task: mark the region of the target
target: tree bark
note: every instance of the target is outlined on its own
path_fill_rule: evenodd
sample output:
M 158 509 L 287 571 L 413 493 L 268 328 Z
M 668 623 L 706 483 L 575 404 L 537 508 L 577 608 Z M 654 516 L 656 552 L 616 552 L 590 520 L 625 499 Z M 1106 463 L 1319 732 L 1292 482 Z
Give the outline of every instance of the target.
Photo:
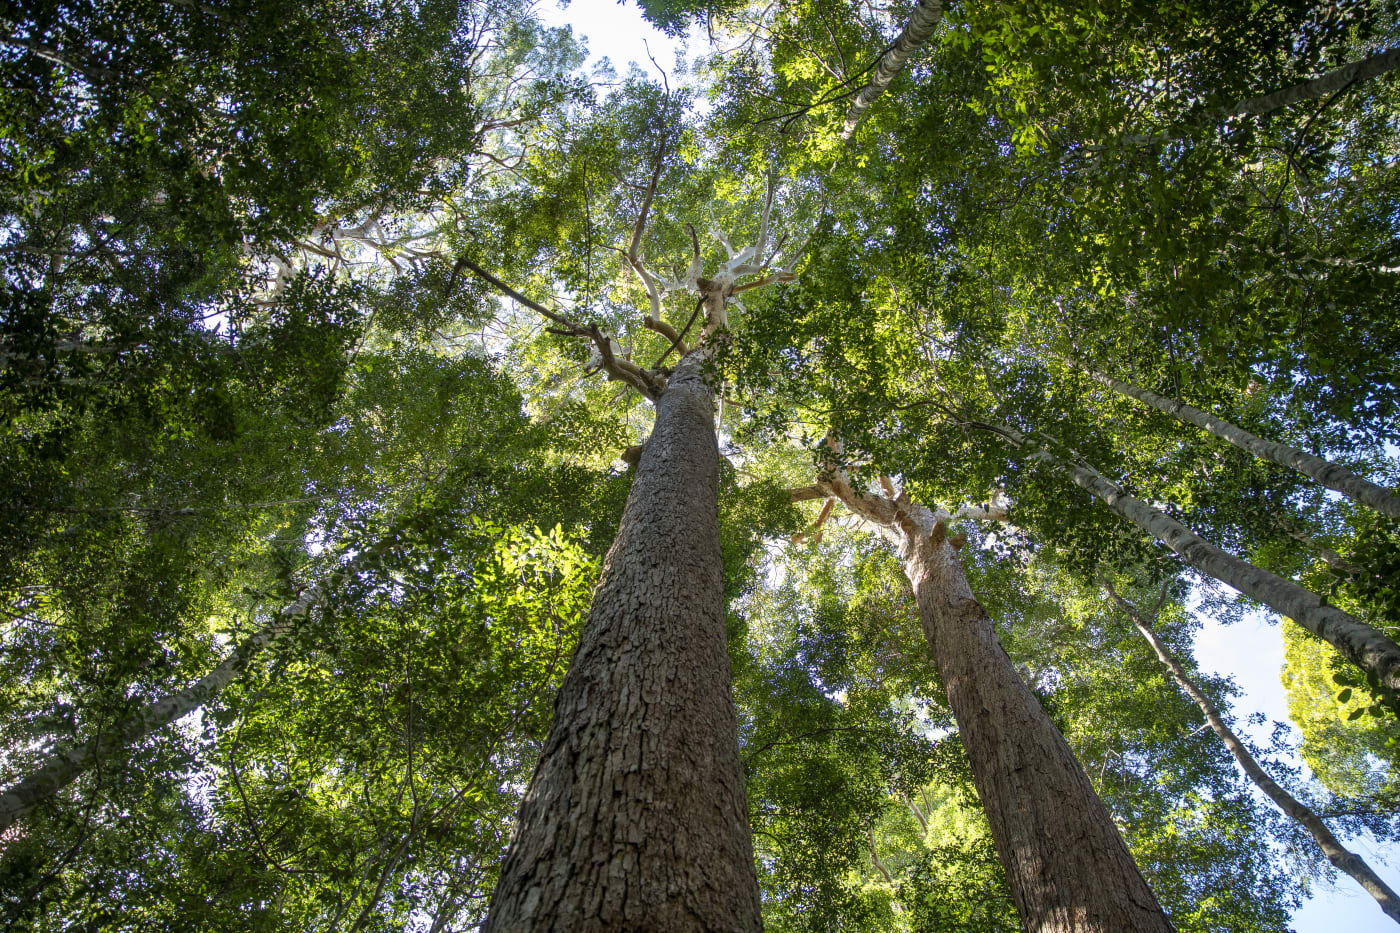
M 1042 455 L 1049 458 L 1080 486 L 1102 500 L 1114 511 L 1170 547 L 1190 565 L 1270 607 L 1325 640 L 1363 670 L 1376 676 L 1383 687 L 1400 691 L 1400 647 L 1381 632 L 1341 610 L 1324 604 L 1319 596 L 1293 582 L 1261 569 L 1211 544 L 1163 512 L 1135 498 L 1085 464 L 1069 462 L 1045 450 Z
M 1246 100 L 1217 112 L 1222 116 L 1245 115 L 1260 115 L 1305 100 L 1314 100 L 1328 97 L 1353 84 L 1379 76 L 1400 68 L 1400 49 L 1391 49 L 1345 65 L 1319 77 L 1285 89 Z
M 54 754 L 36 770 L 0 795 L 0 833 L 66 787 L 99 762 L 117 755 L 163 726 L 183 717 L 208 702 L 238 677 L 259 653 L 294 630 L 317 603 L 321 601 L 335 584 L 349 574 L 358 572 L 396 541 L 396 533 L 391 533 L 306 590 L 294 601 L 282 609 L 269 624 L 240 643 L 226 659 L 192 685 L 154 701 L 89 741 Z
M 933 34 L 942 18 L 941 0 L 921 0 L 897 40 L 882 56 L 869 83 L 859 93 L 849 109 L 845 118 L 842 139 L 849 139 L 874 102 L 903 69 L 909 57 L 923 45 Z
M 1030 933 L 1168 933 L 1172 928 L 1101 800 L 1064 739 L 1020 676 L 997 638 L 992 621 L 966 582 L 954 545 L 945 535 L 946 512 L 936 514 L 904 497 L 862 496 L 838 473 L 813 488 L 840 499 L 852 511 L 876 525 L 897 544 L 902 564 L 914 590 L 920 620 L 973 768 L 975 786 L 986 811 L 994 841 L 1023 924 Z M 813 497 L 808 489 L 794 491 L 794 500 Z
M 1169 931 L 1173 929 L 1136 865 L 1107 810 L 1064 739 L 1016 671 L 997 638 L 990 617 L 970 591 L 951 543 L 921 531 L 907 535 L 902 557 L 914 590 L 920 618 L 973 767 L 975 782 L 1022 921 L 1030 933 L 1107 933 Z
M 1088 374 L 1104 385 L 1160 411 L 1202 428 L 1215 436 L 1268 461 L 1303 474 L 1323 485 L 1391 517 L 1400 518 L 1400 498 L 1390 491 L 1356 475 L 1342 466 L 1284 444 L 1266 440 L 1201 410 L 1083 367 Z
M 1197 127 L 1207 122 L 1217 122 L 1233 116 L 1259 116 L 1303 101 L 1329 98 L 1354 84 L 1375 78 L 1400 68 L 1400 49 L 1390 49 L 1348 64 L 1311 80 L 1264 95 L 1210 110 L 1188 123 L 1162 132 L 1119 137 L 1117 143 L 1127 145 L 1141 145 L 1175 140 L 1186 137 Z
M 1110 582 L 1106 589 L 1116 603 L 1129 614 L 1138 630 L 1151 646 L 1159 659 L 1179 685 L 1201 709 L 1211 728 L 1224 743 L 1250 779 L 1287 815 L 1307 829 L 1332 865 L 1352 877 L 1377 901 L 1384 913 L 1394 921 L 1400 924 L 1400 898 L 1370 867 L 1362 858 L 1344 847 L 1316 813 L 1282 788 L 1267 774 L 1223 720 L 1214 704 L 1195 684 L 1184 669 L 1158 638 L 1136 607 L 1119 595 Z
M 520 812 L 517 826 L 482 933 L 622 931 L 759 931 L 760 907 L 737 737 L 723 605 L 718 522 L 718 456 L 713 417 L 714 393 L 700 375 L 706 351 L 695 350 L 681 361 L 657 403 L 656 425 L 644 448 L 615 543 L 609 551 L 581 641 L 556 701 L 554 721 Z

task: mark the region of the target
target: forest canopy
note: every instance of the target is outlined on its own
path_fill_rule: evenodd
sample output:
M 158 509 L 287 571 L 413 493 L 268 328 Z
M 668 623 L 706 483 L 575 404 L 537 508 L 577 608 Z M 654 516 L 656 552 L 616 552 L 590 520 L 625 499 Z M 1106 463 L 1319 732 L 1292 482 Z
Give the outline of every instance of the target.
M 1400 21 L 1382 1 L 640 1 L 652 24 L 691 43 L 677 63 L 591 64 L 578 36 L 502 0 L 63 0 L 0 12 L 0 705 L 0 918 L 12 930 L 413 930 L 1280 931 L 1318 885 L 1362 890 L 1399 924 L 1400 901 L 1353 840 L 1396 841 L 1400 821 Z M 1253 730 L 1234 681 L 1198 667 L 1193 640 L 1206 619 L 1267 618 L 1282 629 L 1289 722 Z

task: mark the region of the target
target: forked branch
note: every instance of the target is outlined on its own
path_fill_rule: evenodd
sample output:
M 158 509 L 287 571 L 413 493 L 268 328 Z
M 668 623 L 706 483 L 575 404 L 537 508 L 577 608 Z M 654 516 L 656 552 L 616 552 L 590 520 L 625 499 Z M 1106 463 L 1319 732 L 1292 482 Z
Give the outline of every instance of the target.
M 607 373 L 609 378 L 628 384 L 653 401 L 659 397 L 664 385 L 658 377 L 614 353 L 612 340 L 595 325 L 582 325 L 527 297 L 467 258 L 463 256 L 458 258 L 447 287 L 450 292 L 457 276 L 464 267 L 504 294 L 556 324 L 552 332 L 588 340 L 593 344 L 600 367 Z

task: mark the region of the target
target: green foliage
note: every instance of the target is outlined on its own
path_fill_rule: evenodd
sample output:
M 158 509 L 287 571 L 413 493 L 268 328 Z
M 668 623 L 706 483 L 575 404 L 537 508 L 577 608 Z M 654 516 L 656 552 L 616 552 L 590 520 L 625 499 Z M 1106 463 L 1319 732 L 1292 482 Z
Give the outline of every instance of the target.
M 1354 684 L 1334 648 L 1298 629 L 1285 629 L 1286 662 L 1282 680 L 1288 692 L 1289 713 L 1304 737 L 1299 753 L 1322 785 L 1336 796 L 1361 801 L 1365 806 L 1383 811 L 1391 809 L 1398 791 L 1396 765 L 1400 749 L 1400 730 L 1389 710 L 1382 715 L 1365 715 L 1378 702 L 1364 682 Z
M 1094 382 L 1086 368 L 1115 376 L 1394 485 L 1397 430 L 1397 83 L 1378 79 L 1257 117 L 1220 118 L 1221 109 L 1395 45 L 1395 12 L 1376 2 L 949 4 L 942 29 L 906 66 L 849 142 L 840 134 L 846 110 L 910 10 L 820 0 L 755 5 L 644 0 L 645 15 L 673 34 L 703 22 L 723 40 L 687 85 L 659 86 L 638 73 L 584 77 L 576 43 L 501 3 L 32 3 L 0 29 L 0 465 L 0 776 L 7 786 L 55 749 L 90 738 L 150 700 L 195 681 L 299 591 L 387 533 L 395 545 L 198 714 L 118 755 L 12 830 L 0 861 L 0 908 L 15 929 L 382 929 L 477 922 L 631 477 L 616 461 L 651 428 L 648 407 L 579 367 L 589 348 L 547 329 L 454 265 L 465 254 L 545 304 L 607 331 L 636 363 L 670 362 L 667 339 L 641 323 L 649 296 L 622 256 L 637 229 L 642 259 L 668 277 L 690 260 L 694 224 L 706 269 L 726 258 L 705 229 L 754 243 L 766 195 L 794 284 L 743 292 L 712 377 L 723 400 L 721 522 L 730 644 L 766 923 L 770 930 L 1015 930 L 1016 919 L 898 560 L 859 529 L 829 518 L 820 543 L 789 544 L 821 504 L 793 507 L 787 491 L 815 481 L 834 432 L 857 485 L 889 474 L 916 500 L 952 508 L 1006 491 L 1013 528 L 966 530 L 965 570 L 1009 654 L 1069 741 L 1179 930 L 1283 930 L 1303 878 L 1326 872 L 1247 791 L 1229 758 L 1089 581 L 1134 572 L 1170 585 L 1161 636 L 1189 659 L 1188 582 L 1162 551 L 1005 434 L 1008 427 L 1070 459 L 1079 458 L 1234 553 L 1306 585 L 1392 634 L 1400 628 L 1393 524 Z M 1385 696 L 1312 640 L 1289 634 L 1286 681 L 1314 783 L 1283 777 L 1383 837 L 1393 837 L 1395 732 Z M 664 295 L 658 313 L 679 331 L 694 314 L 693 295 Z M 340 255 L 344 231 L 378 224 L 380 245 Z M 1244 610 L 1191 581 L 1200 600 L 1234 615 Z M 1203 679 L 1219 703 L 1230 685 Z

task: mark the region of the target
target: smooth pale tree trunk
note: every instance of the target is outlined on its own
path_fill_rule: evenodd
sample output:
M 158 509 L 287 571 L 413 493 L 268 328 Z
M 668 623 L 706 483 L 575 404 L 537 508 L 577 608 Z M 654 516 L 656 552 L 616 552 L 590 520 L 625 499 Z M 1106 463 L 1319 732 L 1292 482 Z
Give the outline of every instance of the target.
M 869 83 L 859 93 L 849 109 L 845 118 L 842 139 L 849 139 L 874 102 L 881 96 L 892 81 L 903 69 L 909 57 L 930 38 L 942 19 L 942 0 L 920 0 L 893 46 L 882 56 Z
M 1390 517 L 1400 518 L 1400 498 L 1390 491 L 1356 475 L 1344 467 L 1285 444 L 1263 439 L 1230 423 L 1176 400 L 1169 399 L 1083 366 L 1085 372 L 1104 385 L 1162 412 L 1194 425 L 1260 458 L 1306 475 L 1319 483 Z
M 203 706 L 237 678 L 258 654 L 296 629 L 310 611 L 340 580 L 363 569 L 382 554 L 397 538 L 391 533 L 306 590 L 294 601 L 282 609 L 270 623 L 240 643 L 226 659 L 192 685 L 154 701 L 87 742 L 54 754 L 36 770 L 0 795 L 0 832 L 66 787 L 100 762 L 124 754 L 127 749 L 155 731 Z
M 1249 99 L 1219 111 L 1219 116 L 1259 115 L 1306 100 L 1318 100 L 1327 98 L 1355 84 L 1375 78 L 1400 68 L 1400 49 L 1390 49 L 1348 64 L 1309 81 L 1259 97 Z
M 1195 127 L 1207 122 L 1216 122 L 1233 116 L 1259 116 L 1303 101 L 1328 99 L 1354 85 L 1383 75 L 1400 68 L 1400 49 L 1389 49 L 1348 64 L 1316 78 L 1271 93 L 1207 111 L 1189 123 L 1164 132 L 1120 137 L 1118 143 L 1138 145 L 1169 141 L 1186 137 Z
M 1111 816 L 1064 739 L 1019 674 L 997 638 L 991 619 L 966 582 L 954 544 L 947 539 L 939 516 L 907 499 L 861 495 L 840 476 L 822 481 L 811 489 L 839 498 L 848 508 L 875 524 L 897 544 L 902 564 L 912 584 L 922 625 L 972 765 L 975 785 L 988 817 L 993 838 L 1024 926 L 1031 933 L 1165 933 L 1173 929 L 1136 865 Z M 794 492 L 794 499 L 815 498 L 805 490 Z
M 1118 594 L 1110 582 L 1106 588 L 1116 603 L 1129 614 L 1138 630 L 1151 646 L 1159 659 L 1179 685 L 1201 709 L 1211 728 L 1224 743 L 1247 775 L 1284 813 L 1307 829 L 1332 865 L 1352 877 L 1374 898 L 1388 917 L 1400 924 L 1400 898 L 1370 867 L 1362 858 L 1344 847 L 1317 814 L 1278 785 L 1262 768 L 1224 721 L 1213 703 L 1193 682 L 1185 670 L 1159 639 L 1137 608 Z
M 723 606 L 718 519 L 718 456 L 713 417 L 714 392 L 701 377 L 702 349 L 684 357 L 657 402 L 655 427 L 644 447 L 617 537 L 607 556 L 587 624 L 556 702 L 553 724 L 520 811 L 519 822 L 491 902 L 483 933 L 622 931 L 754 931 L 760 929 L 760 908 L 737 733 Z
M 1365 672 L 1375 675 L 1384 687 L 1400 691 L 1400 647 L 1381 632 L 1336 607 L 1325 605 L 1319 596 L 1293 582 L 1262 569 L 1211 544 L 1163 512 L 1130 495 L 1086 464 L 1068 461 L 1042 449 L 1042 453 L 1070 476 L 1077 485 L 1093 494 L 1121 516 L 1166 544 L 1190 565 L 1270 607 L 1328 642 Z

